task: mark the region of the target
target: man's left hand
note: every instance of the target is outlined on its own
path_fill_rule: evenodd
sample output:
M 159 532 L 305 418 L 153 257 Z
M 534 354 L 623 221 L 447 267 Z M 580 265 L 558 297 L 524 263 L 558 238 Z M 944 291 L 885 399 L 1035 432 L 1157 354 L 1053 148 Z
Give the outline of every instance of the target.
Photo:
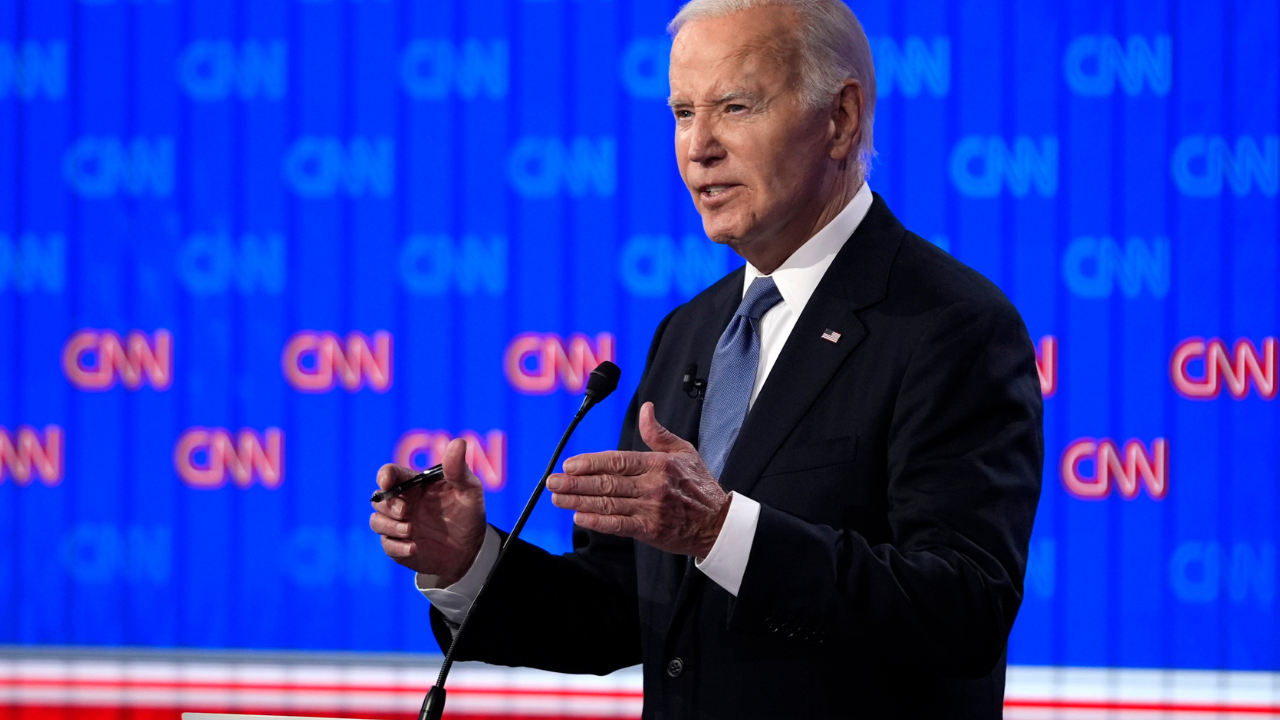
M 730 498 L 711 474 L 692 444 L 658 424 L 652 403 L 644 403 L 639 414 L 639 427 L 642 439 L 654 452 L 613 451 L 578 455 L 564 462 L 564 473 L 550 475 L 547 485 L 556 506 L 576 511 L 574 521 L 580 527 L 608 534 L 634 538 L 666 552 L 705 558 L 713 546 L 723 524 Z

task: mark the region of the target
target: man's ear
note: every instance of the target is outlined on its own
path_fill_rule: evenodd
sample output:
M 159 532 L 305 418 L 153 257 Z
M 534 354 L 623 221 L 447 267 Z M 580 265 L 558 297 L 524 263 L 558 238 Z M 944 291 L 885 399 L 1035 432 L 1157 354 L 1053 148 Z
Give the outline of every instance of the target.
M 861 134 L 861 110 L 864 98 L 862 85 L 856 80 L 846 79 L 842 85 L 840 93 L 836 96 L 831 115 L 833 130 L 831 144 L 831 157 L 836 160 L 844 160 L 852 156 L 856 150 Z

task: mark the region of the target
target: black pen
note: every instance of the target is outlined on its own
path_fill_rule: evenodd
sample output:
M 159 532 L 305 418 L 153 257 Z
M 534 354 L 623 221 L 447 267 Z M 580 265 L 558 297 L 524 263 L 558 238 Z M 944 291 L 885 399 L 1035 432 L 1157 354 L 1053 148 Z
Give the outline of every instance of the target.
M 442 465 L 437 465 L 415 476 L 388 489 L 376 491 L 372 496 L 371 502 L 377 503 L 390 498 L 395 497 L 412 488 L 434 482 L 443 478 L 444 474 Z

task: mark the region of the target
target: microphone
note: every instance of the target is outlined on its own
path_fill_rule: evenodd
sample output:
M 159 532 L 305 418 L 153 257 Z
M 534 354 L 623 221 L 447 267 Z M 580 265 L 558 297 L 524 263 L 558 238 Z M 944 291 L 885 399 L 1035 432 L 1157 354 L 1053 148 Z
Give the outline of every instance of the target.
M 582 404 L 562 436 L 546 469 L 526 504 L 525 508 L 499 551 L 498 556 L 477 593 L 476 597 L 456 632 L 447 653 L 436 682 L 428 692 L 420 709 L 419 720 L 441 720 L 446 700 L 445 682 L 452 665 L 454 656 L 469 622 L 507 552 L 517 539 L 546 486 L 547 478 L 552 472 L 573 432 L 589 410 L 616 390 L 621 371 L 613 362 L 604 361 L 590 373 Z
M 587 399 L 591 399 L 591 404 L 593 405 L 603 400 L 616 389 L 620 377 L 621 369 L 615 364 L 605 360 L 590 373 L 586 387 L 583 407 L 588 410 Z M 585 413 L 585 410 L 580 410 L 579 413 Z
M 704 397 L 706 386 L 706 379 L 696 377 L 697 373 L 697 363 L 689 363 L 686 368 L 682 381 L 681 388 L 690 398 L 698 399 Z

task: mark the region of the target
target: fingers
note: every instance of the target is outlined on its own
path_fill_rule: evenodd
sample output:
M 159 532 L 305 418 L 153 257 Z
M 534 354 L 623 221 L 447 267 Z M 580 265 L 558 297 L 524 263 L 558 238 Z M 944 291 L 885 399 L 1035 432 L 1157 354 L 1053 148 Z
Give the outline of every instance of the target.
M 643 496 L 643 488 L 638 477 L 626 475 L 574 475 L 556 474 L 548 477 L 547 487 L 554 493 L 563 493 L 579 495 L 611 496 L 629 498 L 635 498 Z
M 380 468 L 376 477 L 376 481 L 380 489 L 386 490 L 401 482 L 408 480 L 417 474 L 416 472 L 411 469 L 393 464 L 386 464 Z
M 555 506 L 562 508 L 603 515 L 632 515 L 640 508 L 634 499 L 583 495 L 561 494 L 553 493 L 552 501 Z
M 644 526 L 641 520 L 635 517 L 619 515 L 598 514 L 587 512 L 576 512 L 574 518 L 575 524 L 582 528 L 612 535 L 636 538 L 641 537 L 644 532 Z
M 415 476 L 417 472 L 412 469 L 392 464 L 386 464 L 379 469 L 376 479 L 379 488 L 385 490 L 394 486 Z M 420 487 L 408 491 L 403 495 L 381 501 L 372 505 L 375 510 L 396 520 L 404 519 L 408 507 L 406 496 L 413 497 L 416 490 L 420 494 Z
M 466 461 L 467 443 L 464 439 L 456 438 L 450 442 L 446 449 L 442 463 L 443 467 L 445 480 L 451 485 L 460 489 L 472 489 L 480 486 L 480 482 L 471 471 Z
M 668 430 L 657 421 L 653 402 L 647 402 L 640 408 L 639 421 L 639 428 L 642 440 L 654 451 L 671 453 L 694 449 L 692 444 Z
M 370 527 L 372 531 L 385 537 L 405 539 L 409 538 L 411 530 L 411 525 L 406 522 L 399 521 L 399 519 L 390 517 L 382 513 L 373 513 L 370 518 Z
M 373 503 L 372 506 L 376 512 L 387 516 L 395 520 L 402 520 L 406 518 L 409 505 L 408 500 L 420 496 L 422 492 L 423 488 L 414 488 L 400 496 L 389 498 L 377 503 Z
M 381 538 L 381 542 L 384 553 L 390 557 L 399 559 L 408 558 L 414 556 L 416 549 L 415 543 L 389 538 L 385 536 Z
M 626 476 L 643 474 L 653 468 L 653 459 L 651 453 L 620 451 L 610 451 L 606 452 L 592 453 L 575 456 L 565 461 L 563 466 L 565 473 L 572 475 L 607 475 Z

